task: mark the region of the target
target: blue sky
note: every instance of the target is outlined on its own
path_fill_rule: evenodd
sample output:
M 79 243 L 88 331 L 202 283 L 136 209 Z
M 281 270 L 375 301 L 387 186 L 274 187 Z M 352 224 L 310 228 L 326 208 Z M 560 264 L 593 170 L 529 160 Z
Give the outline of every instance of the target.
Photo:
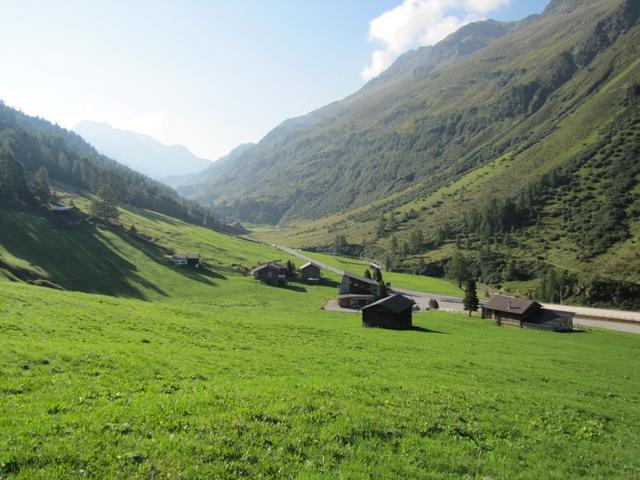
M 71 128 L 82 120 L 106 121 L 112 125 L 152 135 L 166 144 L 183 144 L 202 157 L 215 159 L 241 143 L 258 140 L 284 119 L 303 114 L 352 93 L 406 49 L 433 41 L 462 23 L 480 18 L 511 20 L 542 11 L 549 0 L 305 0 L 151 1 L 98 0 L 86 1 L 19 0 L 0 4 L 0 55 L 4 66 L 0 81 L 0 96 L 7 104 Z M 434 4 L 449 6 L 434 10 Z

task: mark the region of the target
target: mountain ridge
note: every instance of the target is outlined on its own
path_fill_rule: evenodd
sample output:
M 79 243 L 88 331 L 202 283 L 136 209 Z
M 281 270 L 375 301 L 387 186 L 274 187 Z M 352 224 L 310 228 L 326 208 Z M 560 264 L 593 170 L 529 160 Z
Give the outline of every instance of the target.
M 565 10 L 574 6 L 571 1 L 555 2 L 541 14 L 507 26 L 494 22 L 486 22 L 480 26 L 495 30 L 492 37 L 469 55 L 425 70 L 425 75 L 408 79 L 407 69 L 394 66 L 356 93 L 302 117 L 287 120 L 271 131 L 254 147 L 239 157 L 233 167 L 220 172 L 216 180 L 191 188 L 202 202 L 213 204 L 221 213 L 245 220 L 270 223 L 286 222 L 298 218 L 316 218 L 348 209 L 422 183 L 431 184 L 447 181 L 506 152 L 511 145 L 526 144 L 530 131 L 515 135 L 512 126 L 525 121 L 535 129 L 549 122 L 534 116 L 562 86 L 576 76 L 637 22 L 638 6 L 631 1 L 611 0 L 607 2 L 584 2 L 568 16 Z M 459 31 L 429 51 L 455 40 L 451 48 L 457 47 L 467 37 Z M 400 61 L 400 66 L 417 53 L 413 52 Z M 476 23 L 461 30 L 478 28 Z
M 158 179 L 172 175 L 183 175 L 202 170 L 208 166 L 210 161 L 196 156 L 183 145 L 167 145 L 148 135 L 114 127 L 105 122 L 82 121 L 73 130 L 78 133 L 102 153 L 142 173 Z

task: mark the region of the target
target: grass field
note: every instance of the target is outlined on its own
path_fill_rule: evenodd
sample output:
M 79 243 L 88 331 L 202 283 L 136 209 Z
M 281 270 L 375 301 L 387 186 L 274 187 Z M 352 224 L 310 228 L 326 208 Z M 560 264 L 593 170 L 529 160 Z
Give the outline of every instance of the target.
M 221 266 L 205 274 L 174 268 L 154 248 L 107 229 L 80 230 L 54 226 L 30 214 L 1 212 L 0 254 L 5 263 L 32 269 L 73 291 L 59 291 L 0 279 L 0 478 L 466 478 L 639 478 L 640 470 L 637 441 L 640 436 L 640 337 L 596 330 L 584 333 L 560 334 L 496 327 L 492 323 L 460 315 L 435 312 L 415 314 L 416 330 L 401 332 L 362 328 L 359 316 L 320 310 L 325 299 L 335 295 L 335 285 L 313 286 L 293 283 L 287 288 L 272 288 L 221 267 L 286 256 L 269 247 L 186 225 L 150 212 L 123 211 L 123 222 L 131 222 L 161 243 L 182 250 L 198 249 Z M 49 257 L 36 251 L 46 234 L 59 241 Z M 111 263 L 102 263 L 103 248 L 109 251 Z M 79 252 L 88 241 L 92 249 Z
M 383 275 L 384 280 L 392 283 L 392 286 L 405 289 L 446 295 L 463 296 L 464 292 L 455 285 L 445 279 L 400 273 L 390 272 L 384 272 Z M 372 270 L 369 263 L 363 260 L 336 256 L 326 254 L 303 251 L 304 255 L 317 260 L 333 267 L 359 275 L 363 275 L 366 269 Z

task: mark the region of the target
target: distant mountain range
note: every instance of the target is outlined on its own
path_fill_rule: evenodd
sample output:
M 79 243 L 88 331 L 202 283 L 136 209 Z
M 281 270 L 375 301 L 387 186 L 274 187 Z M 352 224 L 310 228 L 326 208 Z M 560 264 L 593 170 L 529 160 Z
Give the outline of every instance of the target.
M 193 172 L 182 175 L 174 175 L 162 178 L 162 182 L 174 188 L 178 189 L 183 196 L 190 196 L 202 203 L 206 203 L 206 194 L 203 199 L 197 190 L 192 190 L 192 186 L 199 183 L 214 180 L 219 173 L 230 166 L 232 162 L 236 159 L 243 153 L 254 146 L 256 144 L 250 143 L 240 145 L 235 148 L 227 155 L 209 164 L 206 169 L 197 172 Z
M 168 146 L 147 135 L 143 135 L 129 131 L 115 128 L 106 123 L 89 121 L 83 121 L 73 129 L 101 153 L 137 171 L 156 179 L 177 175 L 183 175 L 200 171 L 210 166 L 211 162 L 205 159 L 199 158 L 182 145 L 176 145 Z

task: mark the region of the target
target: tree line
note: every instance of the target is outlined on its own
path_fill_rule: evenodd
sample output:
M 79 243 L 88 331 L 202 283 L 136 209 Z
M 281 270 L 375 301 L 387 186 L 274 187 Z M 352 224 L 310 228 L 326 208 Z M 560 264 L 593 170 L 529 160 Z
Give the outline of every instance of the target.
M 2 165 L 0 172 L 0 195 L 26 197 L 25 187 L 29 182 L 35 187 L 38 181 L 35 174 L 44 166 L 48 178 L 78 187 L 96 195 L 103 186 L 108 185 L 122 202 L 135 206 L 159 212 L 188 222 L 213 228 L 221 226 L 210 208 L 201 206 L 195 202 L 183 199 L 171 188 L 130 169 L 100 154 L 78 135 L 42 119 L 28 116 L 7 106 L 0 102 L 0 153 Z

